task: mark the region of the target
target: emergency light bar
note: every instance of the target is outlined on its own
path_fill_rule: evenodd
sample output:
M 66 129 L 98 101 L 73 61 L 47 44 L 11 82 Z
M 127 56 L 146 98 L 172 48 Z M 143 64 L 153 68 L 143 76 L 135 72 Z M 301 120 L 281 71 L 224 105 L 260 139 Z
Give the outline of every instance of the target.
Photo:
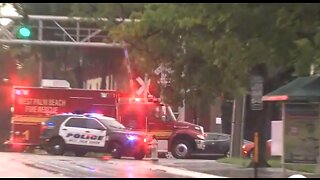
M 143 100 L 140 98 L 131 98 L 130 101 L 133 102 L 141 102 Z
M 92 117 L 102 117 L 103 115 L 104 114 L 94 113 L 85 113 L 82 115 Z
M 51 87 L 58 88 L 70 88 L 70 84 L 69 82 L 65 80 L 51 79 L 42 79 L 41 82 L 41 87 L 44 87 L 51 88 L 49 87 L 53 88 Z
M 151 95 L 147 95 L 149 96 L 146 98 L 130 98 L 129 101 L 132 102 L 156 102 L 154 103 L 159 102 L 162 100 L 160 98 L 156 98 Z
M 29 90 L 24 90 L 20 89 L 22 90 L 17 89 L 16 91 L 15 89 L 15 94 L 18 95 L 28 95 L 29 94 Z

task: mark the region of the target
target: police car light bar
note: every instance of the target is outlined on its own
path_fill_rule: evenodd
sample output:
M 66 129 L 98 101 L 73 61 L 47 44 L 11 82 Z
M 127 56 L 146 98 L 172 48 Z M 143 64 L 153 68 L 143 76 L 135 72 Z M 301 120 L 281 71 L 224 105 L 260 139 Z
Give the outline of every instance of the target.
M 95 113 L 84 113 L 85 116 L 95 117 L 99 117 L 103 116 L 103 114 Z

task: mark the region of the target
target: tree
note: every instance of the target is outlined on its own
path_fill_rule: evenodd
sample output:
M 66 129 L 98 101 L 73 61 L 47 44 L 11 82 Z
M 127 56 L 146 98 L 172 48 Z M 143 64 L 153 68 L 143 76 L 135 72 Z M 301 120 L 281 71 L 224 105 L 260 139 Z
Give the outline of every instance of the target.
M 275 77 L 284 72 L 291 73 L 292 68 L 295 75 L 309 75 L 310 64 L 319 65 L 319 34 L 318 29 L 320 8 L 312 4 L 279 4 L 275 3 L 266 5 L 257 3 L 249 4 L 206 4 L 200 3 L 198 4 L 147 4 L 141 9 L 131 11 L 130 17 L 140 19 L 140 23 L 114 24 L 110 30 L 111 35 L 118 40 L 124 40 L 130 44 L 131 54 L 141 70 L 149 73 L 160 64 L 165 64 L 174 70 L 171 95 L 176 94 L 174 100 L 182 100 L 181 89 L 190 90 L 196 90 L 197 94 L 191 101 L 194 105 L 199 97 L 213 99 L 223 93 L 229 98 L 234 98 L 248 93 L 249 80 L 252 70 L 257 66 L 264 66 L 266 70 L 264 74 L 265 84 L 264 94 L 276 88 L 273 84 L 279 84 Z M 95 16 L 99 17 L 99 13 L 105 16 L 115 17 L 108 9 L 102 12 L 99 11 Z M 263 110 L 259 115 L 265 114 L 267 110 Z M 266 122 L 262 117 L 261 122 Z M 87 8 L 84 4 L 81 8 Z M 265 146 L 263 142 L 261 149 Z M 288 80 L 283 79 L 283 83 Z
M 107 23 L 100 23 L 101 27 L 106 28 L 113 40 L 124 41 L 129 44 L 130 56 L 135 66 L 144 73 L 152 74 L 153 70 L 161 64 L 165 65 L 173 69 L 171 90 L 165 91 L 168 103 L 179 104 L 184 97 L 181 90 L 190 91 L 190 102 L 194 107 L 202 99 L 208 99 L 212 101 L 222 94 L 231 99 L 247 94 L 249 90 L 249 79 L 253 68 L 260 65 L 264 66 L 266 70 L 265 76 L 266 86 L 264 94 L 276 88 L 274 84 L 279 74 L 286 72 L 296 76 L 309 74 L 310 65 L 314 64 L 316 68 L 320 63 L 318 50 L 320 39 L 319 27 L 320 7 L 313 4 L 281 4 L 275 3 L 266 5 L 257 3 L 209 4 L 202 3 L 192 4 L 167 4 L 140 4 L 120 3 L 100 4 L 86 3 L 68 5 L 72 11 L 72 15 L 85 17 L 89 16 L 97 18 L 106 17 L 111 20 Z M 125 18 L 140 19 L 140 22 L 128 23 L 113 21 L 114 18 Z M 58 6 L 51 3 L 51 9 Z M 266 112 L 257 113 L 261 116 Z M 266 145 L 262 145 L 261 150 Z

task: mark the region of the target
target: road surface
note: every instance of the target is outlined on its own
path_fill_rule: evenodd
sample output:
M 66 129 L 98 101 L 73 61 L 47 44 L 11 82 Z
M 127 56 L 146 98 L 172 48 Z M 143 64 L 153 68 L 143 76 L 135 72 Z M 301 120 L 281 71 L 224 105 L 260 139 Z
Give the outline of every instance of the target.
M 44 154 L 18 153 L 10 152 L 0 152 L 0 163 L 2 167 L 0 169 L 0 177 L 73 177 L 77 177 L 81 178 L 86 177 L 106 177 L 129 178 L 138 178 L 142 177 L 151 178 L 181 178 L 185 177 L 190 178 L 200 177 L 207 178 L 211 178 L 218 177 L 213 175 L 190 171 L 181 168 L 169 167 L 161 165 L 161 163 L 157 162 L 155 163 L 148 159 L 141 160 L 141 161 L 130 158 L 117 159 L 107 158 L 107 159 L 92 157 L 59 156 L 55 156 Z M 164 161 L 175 161 L 175 159 L 167 159 Z M 160 159 L 161 162 L 164 159 Z

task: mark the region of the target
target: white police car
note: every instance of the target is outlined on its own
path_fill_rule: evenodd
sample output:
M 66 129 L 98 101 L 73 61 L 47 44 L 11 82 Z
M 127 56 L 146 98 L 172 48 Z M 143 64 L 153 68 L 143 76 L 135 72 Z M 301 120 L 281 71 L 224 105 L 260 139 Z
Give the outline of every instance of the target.
M 85 115 L 65 114 L 58 115 L 54 115 L 42 124 L 42 132 L 40 137 L 41 145 L 49 154 L 58 155 L 63 155 L 66 151 L 70 151 L 74 152 L 76 156 L 83 156 L 88 152 L 102 152 L 111 153 L 112 157 L 117 158 L 121 158 L 121 156 L 132 156 L 136 159 L 143 159 L 148 150 L 147 137 L 145 134 L 131 131 L 127 129 L 120 123 L 113 118 L 100 115 L 91 116 L 90 114 Z

